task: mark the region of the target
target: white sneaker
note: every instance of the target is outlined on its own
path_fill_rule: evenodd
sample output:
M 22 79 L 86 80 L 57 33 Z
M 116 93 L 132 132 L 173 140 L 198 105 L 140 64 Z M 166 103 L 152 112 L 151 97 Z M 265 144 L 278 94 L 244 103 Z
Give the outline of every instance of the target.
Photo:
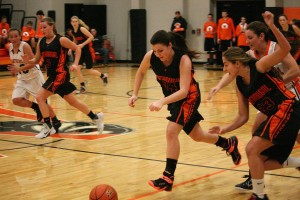
M 103 121 L 104 119 L 104 115 L 102 112 L 100 113 L 95 114 L 97 115 L 98 119 L 96 119 L 94 120 L 96 124 L 97 128 L 97 129 L 100 135 L 103 131 L 104 129 L 104 125 Z
M 38 134 L 34 137 L 41 139 L 48 137 L 48 136 L 56 133 L 56 131 L 52 125 L 51 130 L 46 123 L 44 123 L 42 128 L 39 134 Z

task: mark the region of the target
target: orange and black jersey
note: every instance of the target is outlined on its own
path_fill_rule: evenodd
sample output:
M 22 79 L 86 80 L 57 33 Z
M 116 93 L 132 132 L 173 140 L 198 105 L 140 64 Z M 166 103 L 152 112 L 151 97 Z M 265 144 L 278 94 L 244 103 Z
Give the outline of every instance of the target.
M 241 76 L 236 77 L 236 82 L 239 90 L 249 101 L 254 107 L 266 115 L 270 116 L 276 113 L 281 105 L 288 100 L 292 100 L 296 97 L 291 91 L 286 88 L 283 81 L 278 78 L 277 72 L 275 68 L 273 68 L 267 73 L 262 73 L 258 72 L 255 65 L 256 61 L 254 61 L 249 63 L 250 71 L 250 84 L 248 85 L 244 84 Z M 294 101 L 287 101 L 292 102 Z
M 60 41 L 61 36 L 60 35 L 56 35 L 56 36 L 51 43 L 47 44 L 46 42 L 46 38 L 44 37 L 41 39 L 40 44 L 40 48 L 41 56 L 42 56 L 44 60 L 44 64 L 47 70 L 47 76 L 54 78 L 55 78 L 55 82 L 58 84 L 62 83 L 66 81 L 69 81 L 70 77 L 70 76 L 66 63 L 67 49 L 61 46 Z
M 87 39 L 88 38 L 85 34 L 81 32 L 80 28 L 84 26 L 79 25 L 79 26 L 76 33 L 73 29 L 72 32 L 72 33 L 75 39 L 77 45 L 80 44 L 84 43 Z
M 164 96 L 168 96 L 174 93 L 180 89 L 180 62 L 181 58 L 184 54 L 179 51 L 174 49 L 174 57 L 172 63 L 168 66 L 166 67 L 158 57 L 156 57 L 154 53 L 152 53 L 150 63 L 154 72 L 156 75 L 157 80 L 160 84 L 161 85 Z M 190 97 L 190 94 L 196 92 L 200 95 L 200 90 L 199 92 L 197 88 L 196 90 L 198 84 L 193 77 L 194 75 L 194 70 L 192 66 L 190 89 L 187 98 L 182 100 L 183 101 L 188 100 L 186 99 Z

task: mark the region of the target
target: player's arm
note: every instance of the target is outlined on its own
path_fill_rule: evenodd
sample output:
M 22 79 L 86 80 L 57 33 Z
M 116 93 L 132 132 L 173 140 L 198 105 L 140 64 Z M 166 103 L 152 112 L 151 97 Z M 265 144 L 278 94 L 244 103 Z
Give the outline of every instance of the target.
M 288 55 L 291 49 L 291 47 L 288 41 L 275 25 L 274 22 L 274 16 L 271 12 L 267 11 L 263 13 L 263 16 L 264 20 L 269 27 L 272 31 L 276 38 L 279 46 L 273 53 L 266 56 L 265 56 L 258 61 L 256 62 L 256 66 L 257 70 L 263 73 L 270 71 L 273 66 L 277 64 Z
M 282 61 L 283 66 L 288 69 L 287 70 L 282 77 L 285 84 L 290 82 L 297 77 L 300 76 L 300 69 L 294 58 L 292 57 L 290 53 L 289 53 Z
M 153 52 L 152 50 L 148 52 L 147 52 L 144 57 L 139 67 L 135 76 L 134 89 L 133 87 L 132 95 L 128 101 L 128 105 L 132 107 L 134 107 L 134 104 L 135 102 L 138 98 L 138 93 L 139 91 L 144 78 L 144 77 L 151 65 L 150 62 L 151 56 Z
M 214 95 L 221 89 L 226 86 L 234 80 L 234 77 L 229 76 L 229 73 L 224 74 L 223 76 L 216 86 L 212 88 L 211 89 L 208 95 L 207 100 L 211 100 L 213 95 Z
M 225 127 L 215 126 L 209 129 L 209 133 L 223 134 L 234 130 L 237 129 L 246 123 L 249 119 L 249 103 L 248 99 L 244 97 L 238 89 L 236 86 L 236 91 L 238 99 L 238 111 L 237 115 L 233 121 L 233 122 L 226 126 Z
M 80 31 L 86 36 L 88 37 L 86 41 L 81 44 L 80 43 L 81 48 L 86 45 L 93 41 L 94 37 L 86 28 L 82 27 L 80 27 Z
M 77 67 L 80 59 L 81 53 L 81 48 L 73 42 L 67 38 L 65 37 L 61 37 L 60 40 L 60 44 L 65 48 L 70 49 L 75 52 L 75 56 L 73 65 L 72 65 L 73 67 Z M 72 70 L 72 68 L 69 69 Z

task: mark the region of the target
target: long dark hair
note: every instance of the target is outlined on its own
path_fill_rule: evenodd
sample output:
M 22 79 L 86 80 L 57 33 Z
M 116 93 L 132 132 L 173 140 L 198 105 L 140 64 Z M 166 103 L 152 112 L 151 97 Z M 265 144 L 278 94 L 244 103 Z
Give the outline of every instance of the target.
M 171 32 L 167 32 L 163 30 L 159 30 L 153 35 L 150 41 L 151 44 L 153 45 L 158 44 L 162 44 L 168 46 L 171 41 L 171 43 L 174 49 L 178 50 L 185 54 L 186 54 L 191 58 L 199 58 L 201 54 L 200 52 L 194 51 L 189 49 L 187 45 L 185 40 L 182 35 L 175 33 Z

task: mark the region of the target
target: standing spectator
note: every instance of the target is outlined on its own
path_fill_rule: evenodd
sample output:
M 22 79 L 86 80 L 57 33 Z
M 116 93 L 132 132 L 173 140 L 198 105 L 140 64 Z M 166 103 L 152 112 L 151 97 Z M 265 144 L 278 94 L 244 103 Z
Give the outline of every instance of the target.
M 207 53 L 207 63 L 211 65 L 217 62 L 216 57 L 216 40 L 217 30 L 217 26 L 216 22 L 213 21 L 213 14 L 209 13 L 207 16 L 208 21 L 204 24 L 203 28 L 205 40 L 204 43 L 204 49 Z
M 175 16 L 172 23 L 171 27 L 171 31 L 174 32 L 175 32 L 181 35 L 185 38 L 186 36 L 187 23 L 186 21 L 181 15 L 180 11 L 176 11 L 175 14 Z
M 104 47 L 104 42 L 103 37 L 98 35 L 97 32 L 98 31 L 94 28 L 92 28 L 91 30 L 91 34 L 95 37 L 94 38 L 92 42 L 93 46 L 92 44 L 94 51 L 95 49 L 95 53 L 100 53 L 102 58 L 103 58 L 103 64 L 106 65 L 108 64 L 109 57 L 108 55 L 109 51 L 108 49 Z
M 7 18 L 6 16 L 2 16 L 0 24 L 0 47 L 4 47 L 5 45 L 8 41 L 7 38 L 8 40 L 8 32 L 10 28 L 10 26 L 7 22 Z
M 233 21 L 229 16 L 228 18 L 228 11 L 226 10 L 222 10 L 222 19 L 221 17 L 218 21 L 218 26 L 217 35 L 218 39 L 217 41 L 220 46 L 219 45 L 219 49 L 222 53 L 228 49 L 228 47 L 229 47 L 233 46 L 232 42 L 235 42 L 235 27 Z
M 46 17 L 45 16 L 43 10 L 39 10 L 36 12 L 37 20 L 38 18 L 37 22 L 36 37 L 35 35 L 36 41 L 36 42 L 41 38 L 45 37 L 44 36 L 41 30 L 40 25 L 42 19 Z
M 86 92 L 86 88 L 83 76 L 81 72 L 81 68 L 84 62 L 85 62 L 86 66 L 86 68 L 89 74 L 97 76 L 102 79 L 104 85 L 107 85 L 108 81 L 108 74 L 99 72 L 98 70 L 92 69 L 93 65 L 93 59 L 92 55 L 94 51 L 92 47 L 92 42 L 94 38 L 92 34 L 89 31 L 89 27 L 80 19 L 76 16 L 71 17 L 71 24 L 73 28 L 72 34 L 73 34 L 75 41 L 75 43 L 82 49 L 81 58 L 80 56 L 79 66 L 76 70 L 76 73 L 79 79 L 81 87 L 79 91 L 76 93 L 84 93 Z
M 241 17 L 241 22 L 237 25 L 235 34 L 236 34 L 237 38 L 238 36 L 237 42 L 237 46 L 241 48 L 246 52 L 250 49 L 249 46 L 246 41 L 247 37 L 246 39 L 245 31 L 248 25 L 246 22 L 246 18 L 245 17 Z
M 35 48 L 36 44 L 35 39 L 36 31 L 31 27 L 33 27 L 33 23 L 32 21 L 28 21 L 25 26 L 22 27 L 22 40 L 28 43 L 31 47 L 33 51 L 34 52 L 35 52 Z

